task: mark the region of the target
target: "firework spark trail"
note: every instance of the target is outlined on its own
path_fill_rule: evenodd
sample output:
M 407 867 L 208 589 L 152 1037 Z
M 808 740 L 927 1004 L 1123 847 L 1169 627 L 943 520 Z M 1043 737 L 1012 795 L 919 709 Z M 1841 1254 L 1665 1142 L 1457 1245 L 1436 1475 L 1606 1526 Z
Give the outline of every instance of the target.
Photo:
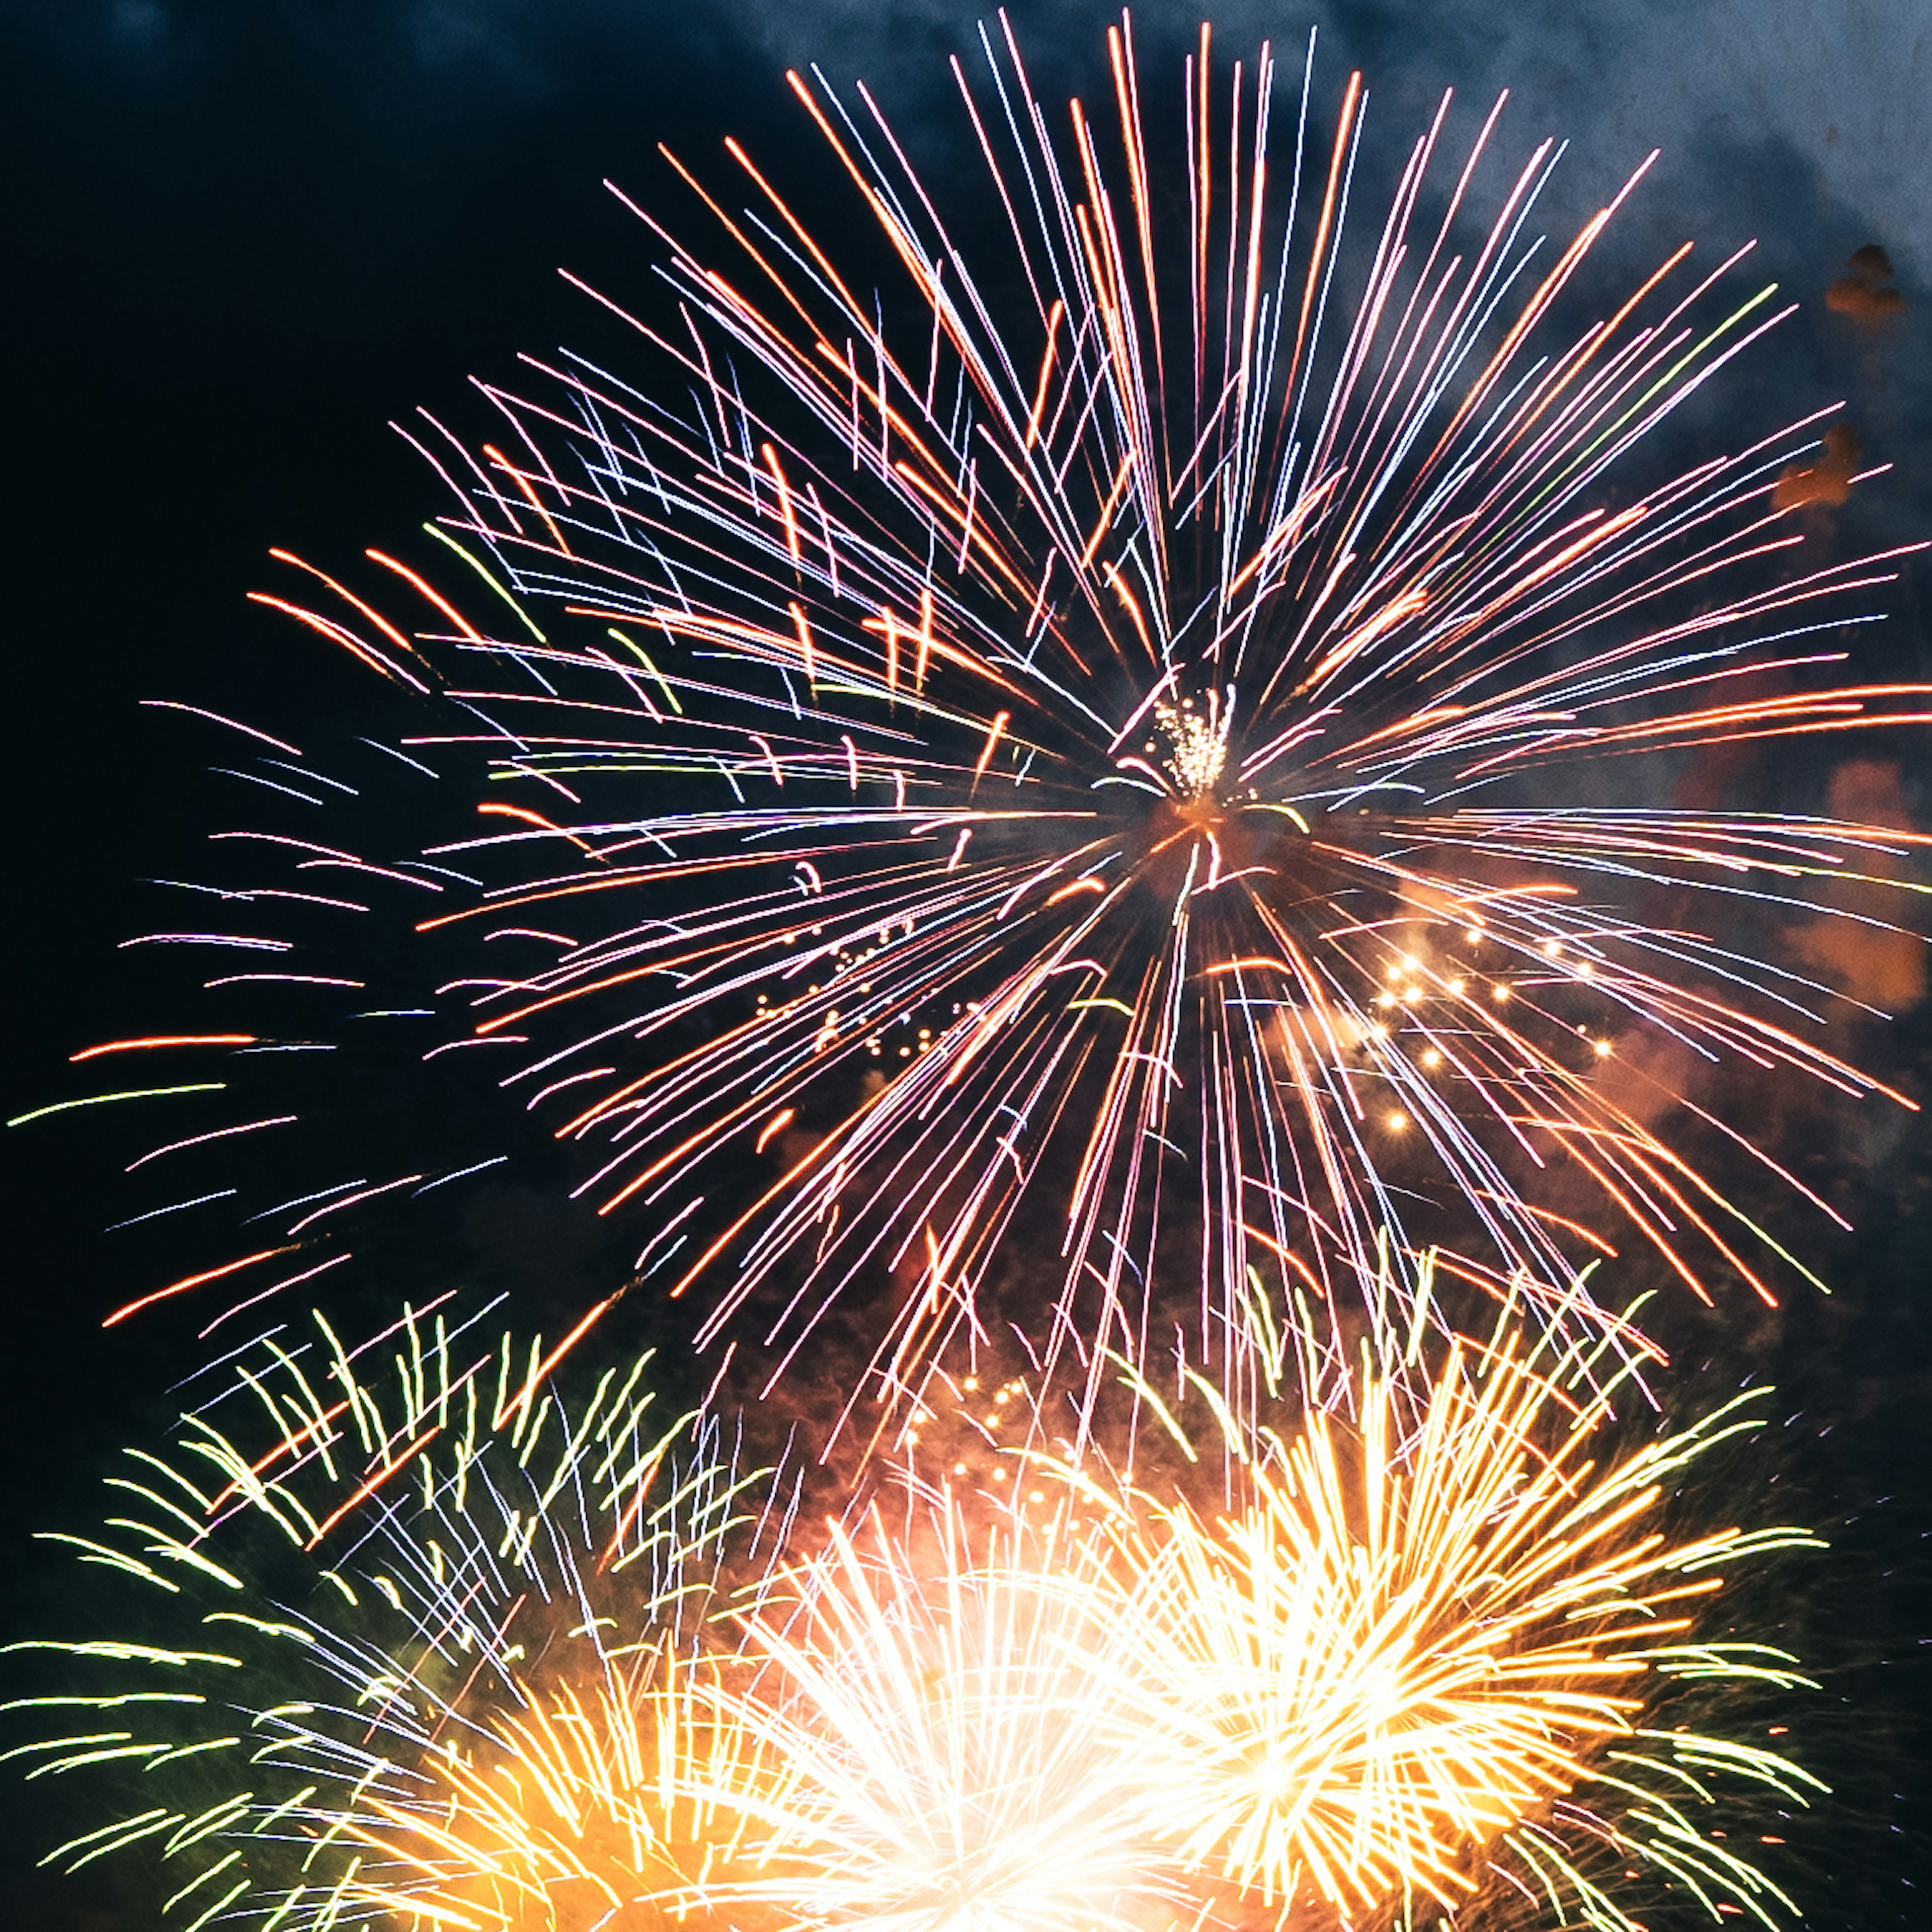
M 1123 139 L 1116 173 L 1082 109 L 1056 143 L 1011 40 L 984 37 L 991 100 L 959 83 L 1028 293 L 1011 302 L 976 273 L 862 88 L 858 111 L 794 80 L 907 278 L 892 316 L 860 296 L 781 194 L 734 142 L 752 199 L 735 213 L 676 164 L 738 250 L 742 284 L 638 209 L 666 248 L 679 332 L 625 316 L 691 386 L 686 416 L 579 358 L 530 363 L 546 392 L 486 391 L 514 432 L 506 450 L 422 432 L 464 503 L 442 534 L 523 617 L 524 635 L 493 638 L 423 582 L 455 632 L 357 634 L 412 683 L 428 677 L 487 723 L 448 734 L 542 805 L 485 804 L 512 825 L 438 853 L 496 879 L 478 903 L 423 922 L 570 921 L 554 966 L 478 988 L 476 1037 L 531 1040 L 518 1082 L 560 1090 L 558 1134 L 606 1145 L 585 1185 L 602 1209 L 713 1220 L 668 1277 L 677 1294 L 724 1268 L 711 1334 L 772 1292 L 767 1337 L 787 1359 L 842 1290 L 890 1273 L 898 1302 L 872 1364 L 878 1384 L 910 1390 L 950 1348 L 984 1338 L 1004 1238 L 1029 1198 L 1064 1203 L 1058 1282 L 1030 1332 L 1094 1396 L 1108 1348 L 1144 1350 L 1157 1275 L 1195 1281 L 1196 1356 L 1252 1401 L 1256 1295 L 1312 1335 L 1311 1400 L 1346 1387 L 1346 1314 L 1373 1274 L 1378 1234 L 1466 1210 L 1482 1267 L 1564 1283 L 1598 1235 L 1524 1196 L 1563 1168 L 1694 1288 L 1797 1263 L 1667 1132 L 1594 1076 L 1621 1035 L 1813 1077 L 1853 1097 L 1892 1092 L 1825 1043 L 1826 987 L 1641 907 L 1666 890 L 1727 919 L 1815 908 L 1830 881 L 1880 880 L 1922 838 L 1837 820 L 1562 802 L 1577 763 L 1924 720 L 1918 687 L 1834 681 L 1865 596 L 1904 552 L 1810 568 L 1770 489 L 1829 411 L 1601 506 L 1652 430 L 1787 310 L 1724 293 L 1745 250 L 1686 285 L 1688 245 L 1573 340 L 1543 345 L 1622 194 L 1546 262 L 1526 226 L 1556 157 L 1537 148 L 1484 226 L 1469 212 L 1492 114 L 1433 224 L 1420 213 L 1448 105 L 1415 144 L 1360 281 L 1340 250 L 1364 97 L 1351 81 L 1326 168 L 1295 136 L 1285 214 L 1267 184 L 1272 56 L 1214 106 L 1206 39 L 1187 74 L 1190 225 L 1170 236 L 1155 214 L 1130 34 L 1111 36 Z M 778 1178 L 718 1229 L 713 1161 L 777 1143 Z M 1790 1180 L 1739 1127 L 1660 1089 L 1694 1124 Z M 1588 1303 L 1566 1290 L 1540 1318 L 1585 1333 Z M 622 791 L 678 788 L 676 808 L 625 812 Z M 1339 340 L 1324 326 L 1346 287 L 1357 307 Z
M 302 1932 L 383 1910 L 478 1924 L 515 1922 L 534 1898 L 569 1912 L 606 1886 L 596 1848 L 544 1809 L 591 1810 L 595 1799 L 567 1774 L 593 1761 L 604 1777 L 604 1817 L 644 1883 L 688 1888 L 708 1859 L 706 1815 L 689 1794 L 733 1747 L 711 1720 L 697 1648 L 739 1567 L 752 1586 L 782 1532 L 767 1478 L 740 1469 L 718 1424 L 654 1415 L 646 1358 L 612 1366 L 576 1398 L 550 1384 L 542 1348 L 478 1337 L 482 1314 L 412 1314 L 350 1351 L 318 1315 L 314 1336 L 255 1348 L 230 1396 L 188 1418 L 171 1454 L 131 1451 L 128 1473 L 110 1479 L 122 1508 L 95 1536 L 52 1536 L 134 1586 L 134 1636 L 16 1643 L 14 1651 L 62 1653 L 76 1688 L 14 1700 L 39 1727 L 74 1724 L 9 1750 L 34 1776 L 134 1770 L 114 1816 L 50 1855 L 72 1868 L 121 1852 L 146 1853 L 193 1924 L 230 1916 Z M 632 1741 L 628 1760 L 597 1749 L 599 1730 Z M 454 1836 L 459 1798 L 474 1828 L 466 1843 Z
M 514 1276 L 514 1245 L 493 1228 L 492 1254 L 450 1256 L 503 1180 L 516 1110 L 440 1106 L 455 1069 L 422 1066 L 477 1044 L 439 1016 L 468 991 L 440 996 L 421 950 L 397 942 L 446 892 L 482 884 L 389 843 L 394 827 L 417 846 L 441 807 L 434 768 L 370 740 L 300 744 L 190 706 L 157 704 L 164 711 L 193 712 L 195 748 L 213 748 L 218 799 L 232 805 L 232 780 L 251 799 L 272 794 L 276 817 L 214 820 L 195 876 L 142 880 L 164 897 L 160 916 L 123 942 L 154 983 L 186 993 L 196 1018 L 174 1030 L 144 1031 L 105 1024 L 70 1055 L 80 1095 L 28 1111 L 15 1125 L 87 1124 L 106 1148 L 119 1142 L 131 1202 L 103 1189 L 104 1214 L 127 1286 L 101 1313 L 108 1328 L 155 1315 L 182 1319 L 224 1360 L 278 1323 L 284 1300 L 322 1292 L 340 1326 L 354 1330 L 412 1292 L 430 1302 L 454 1272 Z M 451 800 L 452 818 L 471 818 L 472 802 Z M 567 1254 L 544 1256 L 547 1282 Z

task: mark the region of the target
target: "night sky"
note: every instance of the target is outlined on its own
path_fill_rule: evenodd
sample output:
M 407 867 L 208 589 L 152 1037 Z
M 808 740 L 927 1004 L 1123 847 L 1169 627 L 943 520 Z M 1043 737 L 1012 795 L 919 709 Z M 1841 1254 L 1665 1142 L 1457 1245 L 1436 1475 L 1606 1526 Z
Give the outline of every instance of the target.
M 558 267 L 620 288 L 641 280 L 649 238 L 598 184 L 607 175 L 645 200 L 668 192 L 657 142 L 707 160 L 734 133 L 784 178 L 819 168 L 815 141 L 783 85 L 786 64 L 817 60 L 834 80 L 866 78 L 928 166 L 946 166 L 961 130 L 946 58 L 972 52 L 974 14 L 935 0 L 10 0 L 0 10 L 0 194 L 4 194 L 7 713 L 10 740 L 4 1114 L 80 1092 L 67 1054 L 95 1040 L 181 1023 L 172 980 L 116 946 L 148 916 L 139 880 L 190 872 L 213 815 L 236 807 L 203 770 L 208 748 L 139 702 L 167 698 L 323 737 L 382 730 L 382 694 L 243 595 L 266 582 L 272 544 L 326 560 L 406 536 L 442 503 L 386 422 L 422 404 L 460 407 L 466 376 L 506 372 L 518 350 L 604 336 Z M 1867 459 L 1897 467 L 1844 512 L 1831 542 L 1874 545 L 1932 533 L 1932 12 L 1919 0 L 1424 0 L 1282 9 L 1242 0 L 1216 14 L 1217 46 L 1229 56 L 1273 32 L 1292 67 L 1311 22 L 1331 82 L 1360 64 L 1370 86 L 1367 147 L 1394 158 L 1445 84 L 1480 104 L 1508 86 L 1518 148 L 1550 131 L 1572 140 L 1549 224 L 1597 204 L 1653 146 L 1664 156 L 1608 254 L 1622 272 L 1691 233 L 1720 249 L 1750 236 L 1804 312 L 1724 393 L 1764 422 L 1841 398 Z M 1810 1126 L 1860 1228 L 1847 1240 L 1808 1223 L 1790 1232 L 1838 1291 L 1757 1323 L 1679 1313 L 1671 1340 L 1686 1374 L 1779 1381 L 1778 1473 L 1834 1544 L 1790 1614 L 1828 1672 L 1816 1758 L 1842 1792 L 1837 1846 L 1792 1879 L 1816 1928 L 1932 1924 L 1932 1874 L 1915 1814 L 1925 1803 L 1932 1476 L 1932 1136 L 1921 1124 L 1852 1132 L 1820 1119 Z M 82 1522 L 109 1454 L 174 1414 L 166 1384 L 197 1360 L 191 1339 L 137 1323 L 104 1337 L 102 1315 L 140 1289 L 148 1262 L 105 1225 L 130 1214 L 118 1134 L 81 1114 L 6 1133 L 6 1392 L 0 1427 L 0 1634 L 36 1634 L 60 1604 L 28 1532 Z M 466 1231 L 515 1293 L 562 1298 L 604 1265 L 534 1154 Z M 72 1824 L 56 1790 L 16 1808 L 10 1781 L 0 1808 L 0 1923 L 74 1929 L 139 1923 L 110 1886 L 35 1876 L 33 1858 Z M 1106 8 L 1082 2 L 1012 9 L 1043 97 L 1103 89 Z M 1880 659 L 1892 675 L 1932 678 L 1932 568 L 1922 562 L 1890 593 Z M 1861 1036 L 1868 1059 L 1932 1102 L 1932 1000 Z M 1856 249 L 1885 248 L 1903 306 L 1878 318 L 1828 312 L 1824 297 Z M 1198 14 L 1162 4 L 1136 14 L 1143 75 L 1164 84 Z M 1932 828 L 1932 740 L 1878 746 L 1912 821 Z

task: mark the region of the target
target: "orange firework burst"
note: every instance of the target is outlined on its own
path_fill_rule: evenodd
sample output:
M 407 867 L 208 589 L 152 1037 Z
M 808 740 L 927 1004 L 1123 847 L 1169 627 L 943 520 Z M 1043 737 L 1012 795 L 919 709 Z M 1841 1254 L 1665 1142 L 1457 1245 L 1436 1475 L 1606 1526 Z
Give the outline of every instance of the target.
M 370 1870 L 347 1894 L 358 1909 L 388 1913 L 399 1926 L 470 1928 L 470 1932 L 581 1932 L 668 1922 L 746 1925 L 746 1894 L 782 1882 L 782 1862 L 748 1852 L 744 1826 L 759 1793 L 776 1781 L 752 1732 L 719 1714 L 716 1678 L 730 1665 L 710 1658 L 693 1661 L 663 1643 L 631 1647 L 640 1654 L 603 1658 L 591 1686 L 567 1680 L 545 1693 L 529 1685 L 478 1724 L 466 1746 L 428 1755 L 421 1767 L 425 1790 L 406 1808 L 377 1799 L 352 1835 Z
M 1717 1443 L 1756 1426 L 1748 1393 L 1686 1428 L 1619 1451 L 1609 1391 L 1591 1395 L 1580 1360 L 1534 1361 L 1508 1329 L 1487 1348 L 1454 1342 L 1419 1394 L 1397 1361 L 1359 1379 L 1353 1424 L 1312 1413 L 1292 1439 L 1244 1432 L 1204 1382 L 1231 1487 L 1219 1509 L 1124 1488 L 1109 1499 L 1120 1561 L 1121 1656 L 1140 1684 L 1141 1742 L 1162 1798 L 1155 1829 L 1186 1869 L 1220 1879 L 1281 1915 L 1323 1906 L 1348 1922 L 1397 1904 L 1453 1914 L 1492 1872 L 1564 1898 L 1591 1924 L 1622 1926 L 1623 1916 L 1584 1869 L 1603 1846 L 1691 1889 L 1756 1913 L 1788 1900 L 1757 1870 L 1700 1832 L 1684 1804 L 1708 1802 L 1713 1774 L 1727 1774 L 1791 1798 L 1812 1780 L 1771 1752 L 1655 1725 L 1658 1700 L 1684 1679 L 1803 1684 L 1790 1657 L 1764 1646 L 1708 1640 L 1724 1568 L 1816 1540 L 1790 1527 L 1676 1534 L 1665 1522 L 1667 1498 Z
M 30 1775 L 120 1776 L 101 1822 L 51 1855 L 73 1868 L 110 1855 L 146 1858 L 187 1924 L 224 1920 L 308 1932 L 379 1914 L 395 1924 L 587 1927 L 640 1892 L 690 1909 L 722 1857 L 701 1786 L 748 1787 L 756 1767 L 720 1769 L 739 1736 L 715 1723 L 701 1640 L 742 1568 L 752 1590 L 776 1532 L 766 1476 L 740 1468 L 719 1425 L 656 1413 L 645 1357 L 609 1370 L 586 1390 L 561 1390 L 544 1370 L 542 1346 L 483 1341 L 446 1306 L 346 1348 L 320 1316 L 309 1339 L 286 1331 L 246 1352 L 235 1388 L 190 1419 L 165 1454 L 135 1450 L 110 1483 L 118 1508 L 94 1534 L 55 1536 L 133 1590 L 139 1636 L 53 1640 L 12 1648 L 62 1656 L 64 1686 L 14 1700 L 36 1730 L 7 1755 L 31 1762 Z

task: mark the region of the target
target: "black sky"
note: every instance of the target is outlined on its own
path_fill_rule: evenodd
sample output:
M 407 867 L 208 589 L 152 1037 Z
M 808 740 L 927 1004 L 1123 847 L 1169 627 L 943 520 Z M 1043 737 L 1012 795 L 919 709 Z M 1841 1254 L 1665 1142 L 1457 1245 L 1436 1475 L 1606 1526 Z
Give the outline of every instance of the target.
M 585 307 L 554 270 L 619 285 L 639 275 L 644 238 L 598 182 L 658 191 L 657 142 L 707 158 L 733 132 L 780 169 L 809 152 L 782 68 L 817 56 L 837 80 L 862 74 L 911 127 L 950 106 L 945 58 L 971 50 L 970 8 L 845 0 L 68 0 L 0 8 L 0 381 L 5 384 L 5 710 L 9 741 L 4 1114 L 74 1092 L 66 1055 L 89 1041 L 170 1020 L 140 964 L 113 950 L 135 922 L 135 880 L 186 868 L 206 824 L 190 748 L 137 703 L 162 696 L 316 729 L 354 725 L 363 687 L 242 596 L 262 583 L 271 544 L 339 557 L 411 530 L 436 506 L 422 473 L 384 422 L 582 330 Z M 1231 50 L 1268 30 L 1294 46 L 1318 19 L 1324 68 L 1366 68 L 1376 128 L 1401 140 L 1444 84 L 1478 100 L 1514 88 L 1521 134 L 1568 134 L 1580 206 L 1658 145 L 1666 155 L 1630 225 L 1629 260 L 1657 236 L 1761 237 L 1769 266 L 1810 311 L 1748 380 L 1819 403 L 1842 394 L 1869 454 L 1898 466 L 1867 527 L 1879 539 L 1932 530 L 1932 13 L 1918 0 L 1399 1 L 1284 10 L 1244 0 L 1216 17 Z M 1930 1216 L 1882 1202 L 1834 1265 L 1840 1305 L 1786 1333 L 1776 1367 L 1830 1446 L 1804 1466 L 1820 1512 L 1850 1526 L 1837 1618 L 1858 1632 L 1842 1681 L 1869 1708 L 1884 1779 L 1924 1801 L 1924 1534 L 1932 1527 Z M 149 1342 L 98 1330 L 124 1287 L 102 1146 L 85 1120 L 6 1134 L 6 1410 L 0 1424 L 0 1635 L 48 1607 L 26 1533 L 80 1510 L 110 1448 L 170 1411 Z M 0 1924 L 121 1924 L 104 1894 L 28 1876 L 56 1804 L 14 1809 L 0 1803 Z M 1816 1925 L 1932 1924 L 1922 1848 L 1861 1853 L 1864 1876 L 1838 1873 Z M 1097 88 L 1106 8 L 1083 3 L 1014 9 L 1040 74 Z M 1906 309 L 1882 332 L 1822 316 L 1823 292 L 1855 248 L 1876 241 L 1890 250 Z M 1891 661 L 1926 666 L 1931 598 L 1922 580 L 1900 591 Z M 1136 14 L 1145 62 L 1193 31 L 1194 11 L 1159 6 Z M 1932 825 L 1932 758 L 1916 752 L 1906 774 L 1918 823 Z M 1884 1170 L 1895 1194 L 1923 1177 L 1923 1136 Z M 1922 1014 L 1898 1051 L 1929 1063 Z

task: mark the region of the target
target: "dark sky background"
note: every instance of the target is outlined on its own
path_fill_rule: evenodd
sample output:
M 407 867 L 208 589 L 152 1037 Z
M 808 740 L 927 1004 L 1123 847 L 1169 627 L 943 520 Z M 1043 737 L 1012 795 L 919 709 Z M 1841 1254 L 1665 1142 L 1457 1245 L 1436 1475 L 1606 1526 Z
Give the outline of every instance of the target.
M 706 158 L 733 132 L 782 169 L 812 152 L 782 81 L 785 64 L 818 58 L 836 80 L 862 75 L 942 166 L 953 104 L 944 60 L 970 47 L 973 12 L 934 0 L 68 0 L 0 5 L 0 382 L 5 384 L 4 700 L 8 740 L 4 1114 L 79 1092 L 66 1054 L 94 1040 L 178 1022 L 148 957 L 114 951 L 143 916 L 135 880 L 190 868 L 212 808 L 191 743 L 137 701 L 170 697 L 316 734 L 380 728 L 366 685 L 243 598 L 277 542 L 325 559 L 402 537 L 440 505 L 385 419 L 460 396 L 463 379 L 585 332 L 586 306 L 553 272 L 566 264 L 597 283 L 638 279 L 644 237 L 597 184 L 606 174 L 646 196 L 662 190 L 656 142 Z M 1630 266 L 1685 233 L 1724 246 L 1750 234 L 1808 315 L 1754 367 L 1744 393 L 1789 391 L 1787 414 L 1843 394 L 1869 455 L 1898 465 L 1860 531 L 1874 541 L 1932 532 L 1932 16 L 1922 0 L 1412 0 L 1283 9 L 1240 0 L 1216 14 L 1219 44 L 1231 52 L 1272 31 L 1292 61 L 1312 21 L 1330 80 L 1360 64 L 1372 87 L 1369 137 L 1400 144 L 1444 84 L 1478 101 L 1515 89 L 1518 147 L 1550 130 L 1574 140 L 1556 210 L 1597 200 L 1654 145 L 1664 159 L 1612 254 Z M 1911 1818 L 1925 1799 L 1925 1534 L 1932 1526 L 1925 1136 L 1844 1154 L 1868 1175 L 1861 1237 L 1828 1256 L 1838 1302 L 1793 1316 L 1763 1344 L 1796 1412 L 1788 1476 L 1839 1549 L 1810 1586 L 1842 1717 L 1822 1748 L 1868 1834 L 1817 1873 L 1816 1926 L 1932 1924 L 1926 1858 Z M 122 1213 L 114 1137 L 82 1114 L 8 1134 L 0 1456 L 0 1617 L 10 1636 L 58 1607 L 28 1531 L 76 1520 L 111 1448 L 168 1415 L 176 1340 L 98 1324 L 128 1292 L 129 1251 L 100 1230 Z M 0 1924 L 72 1929 L 136 1923 L 106 1888 L 36 1879 L 32 1862 L 65 1818 L 56 1792 L 18 1809 L 0 1798 Z M 1015 8 L 1043 94 L 1102 88 L 1104 6 Z M 1888 248 L 1906 307 L 1882 330 L 1822 316 L 1822 294 L 1856 248 Z M 570 1235 L 530 1196 L 502 1206 L 506 1245 L 572 1253 Z M 1136 14 L 1146 73 L 1194 32 L 1195 10 L 1161 4 Z M 1930 661 L 1924 582 L 1896 597 L 1890 663 Z M 1880 1051 L 1912 1081 L 1932 1066 L 1922 1012 Z M 1904 794 L 1922 826 L 1932 820 L 1925 751 L 1904 755 Z M 1750 1339 L 1686 1331 L 1730 1379 Z

